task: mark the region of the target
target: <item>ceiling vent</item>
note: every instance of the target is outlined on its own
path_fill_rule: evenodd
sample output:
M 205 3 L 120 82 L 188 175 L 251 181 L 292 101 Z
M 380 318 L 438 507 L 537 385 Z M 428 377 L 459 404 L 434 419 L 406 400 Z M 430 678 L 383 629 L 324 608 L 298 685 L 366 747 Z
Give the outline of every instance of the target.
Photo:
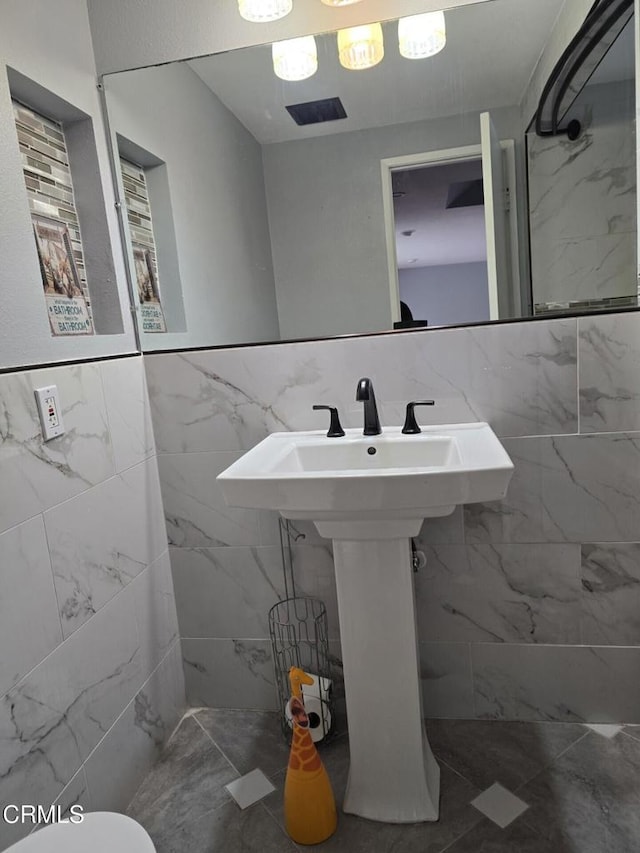
M 479 179 L 453 183 L 449 186 L 446 209 L 451 209 L 484 205 L 483 179 Z
M 291 105 L 287 105 L 286 109 L 295 121 L 300 126 L 337 120 L 346 118 L 347 114 L 339 97 L 331 98 Z

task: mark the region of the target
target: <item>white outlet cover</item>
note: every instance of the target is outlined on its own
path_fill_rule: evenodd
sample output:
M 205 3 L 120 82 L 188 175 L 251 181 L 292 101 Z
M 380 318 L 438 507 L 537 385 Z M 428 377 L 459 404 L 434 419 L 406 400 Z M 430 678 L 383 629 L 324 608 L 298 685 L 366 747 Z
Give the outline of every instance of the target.
M 52 385 L 36 389 L 34 390 L 44 441 L 48 441 L 61 435 L 65 432 L 63 421 L 58 389 L 56 385 Z

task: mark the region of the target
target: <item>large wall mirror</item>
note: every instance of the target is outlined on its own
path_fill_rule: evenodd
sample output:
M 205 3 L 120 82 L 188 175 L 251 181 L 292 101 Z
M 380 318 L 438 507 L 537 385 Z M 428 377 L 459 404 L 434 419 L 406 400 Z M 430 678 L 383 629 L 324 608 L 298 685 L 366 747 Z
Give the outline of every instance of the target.
M 426 43 L 443 48 L 424 58 L 407 58 L 399 48 L 399 21 L 383 22 L 377 33 L 384 45 L 383 59 L 365 70 L 347 70 L 340 61 L 337 33 L 321 34 L 303 44 L 300 58 L 280 60 L 270 44 L 104 76 L 121 218 L 143 350 L 204 347 L 527 318 L 638 307 L 636 242 L 635 49 L 633 20 L 628 21 L 565 112 L 563 133 L 537 136 L 528 109 L 531 79 L 549 40 L 555 39 L 565 0 L 486 0 L 446 11 Z M 297 69 L 315 55 L 318 69 L 305 79 L 293 81 L 277 76 Z M 567 122 L 580 131 L 566 134 Z

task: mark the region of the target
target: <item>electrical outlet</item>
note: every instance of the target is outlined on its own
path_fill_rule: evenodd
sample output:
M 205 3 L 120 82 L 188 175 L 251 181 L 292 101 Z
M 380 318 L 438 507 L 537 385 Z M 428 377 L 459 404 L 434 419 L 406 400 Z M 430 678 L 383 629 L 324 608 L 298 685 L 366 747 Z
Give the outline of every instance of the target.
M 65 432 L 63 423 L 57 386 L 53 385 L 34 390 L 38 411 L 40 418 L 44 441 L 48 441 L 61 435 Z

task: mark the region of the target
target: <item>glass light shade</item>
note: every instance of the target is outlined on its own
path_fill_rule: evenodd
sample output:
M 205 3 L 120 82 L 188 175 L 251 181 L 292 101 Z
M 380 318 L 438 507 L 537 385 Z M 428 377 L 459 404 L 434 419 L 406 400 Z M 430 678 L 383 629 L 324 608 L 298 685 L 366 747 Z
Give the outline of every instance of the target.
M 299 81 L 309 78 L 316 72 L 318 67 L 317 48 L 314 36 L 307 36 L 283 41 L 272 44 L 273 69 L 277 77 L 286 81 Z
M 359 0 L 321 0 L 322 3 L 328 6 L 334 7 L 338 7 L 351 5 L 361 1 Z
M 293 5 L 293 0 L 238 0 L 238 6 L 240 15 L 247 21 L 259 23 L 273 21 L 282 18 L 291 12 Z
M 440 52 L 446 45 L 446 28 L 444 12 L 438 11 L 401 18 L 398 23 L 399 50 L 402 56 L 409 59 L 419 59 L 433 56 Z
M 372 67 L 379 63 L 384 55 L 383 33 L 380 23 L 339 30 L 337 38 L 340 65 L 349 70 L 360 70 Z

